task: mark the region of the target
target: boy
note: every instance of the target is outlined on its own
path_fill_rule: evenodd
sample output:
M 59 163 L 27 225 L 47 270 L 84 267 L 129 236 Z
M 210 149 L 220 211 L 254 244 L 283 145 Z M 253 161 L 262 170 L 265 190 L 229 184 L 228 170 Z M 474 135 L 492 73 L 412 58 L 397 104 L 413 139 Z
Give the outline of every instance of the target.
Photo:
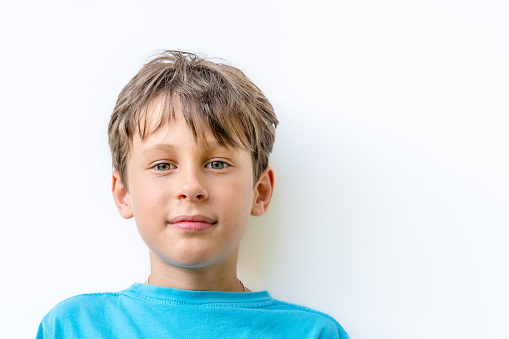
M 347 334 L 335 320 L 326 315 L 303 307 L 273 300 L 267 292 L 251 292 L 236 276 L 238 247 L 250 215 L 259 216 L 265 213 L 270 203 L 274 186 L 274 173 L 268 162 L 278 122 L 272 107 L 261 91 L 239 70 L 231 66 L 212 62 L 186 52 L 166 51 L 144 66 L 120 93 L 108 127 L 109 140 L 114 166 L 112 185 L 114 199 L 121 216 L 126 219 L 134 217 L 140 234 L 150 251 L 151 273 L 145 284 L 135 284 L 121 292 L 82 295 L 71 298 L 59 304 L 44 317 L 39 328 L 38 338 L 233 338 L 310 337 L 347 338 Z

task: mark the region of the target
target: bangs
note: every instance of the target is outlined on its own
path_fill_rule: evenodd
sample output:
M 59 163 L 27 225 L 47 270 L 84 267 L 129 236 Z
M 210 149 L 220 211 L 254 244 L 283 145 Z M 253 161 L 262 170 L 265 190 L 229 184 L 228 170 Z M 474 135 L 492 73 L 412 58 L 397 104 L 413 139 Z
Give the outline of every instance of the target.
M 222 147 L 237 147 L 252 152 L 252 147 L 249 142 L 250 138 L 244 131 L 254 129 L 248 128 L 249 122 L 244 120 L 235 105 L 224 101 L 221 93 L 208 93 L 198 98 L 192 95 L 185 95 L 173 89 L 158 93 L 149 99 L 142 109 L 137 110 L 131 122 L 130 130 L 138 135 L 143 141 L 162 127 L 172 123 L 175 119 L 176 114 L 182 114 L 197 144 L 205 147 L 207 143 L 206 137 L 209 132 Z

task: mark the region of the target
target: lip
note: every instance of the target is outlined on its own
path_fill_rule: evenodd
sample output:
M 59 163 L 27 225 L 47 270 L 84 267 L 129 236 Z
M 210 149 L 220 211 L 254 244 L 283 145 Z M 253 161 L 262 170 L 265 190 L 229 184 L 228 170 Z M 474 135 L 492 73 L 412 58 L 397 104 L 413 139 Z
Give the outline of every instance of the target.
M 191 216 L 187 215 L 182 215 L 171 219 L 169 223 L 171 226 L 182 231 L 189 232 L 201 232 L 211 228 L 216 224 L 215 220 L 202 215 L 195 215 Z

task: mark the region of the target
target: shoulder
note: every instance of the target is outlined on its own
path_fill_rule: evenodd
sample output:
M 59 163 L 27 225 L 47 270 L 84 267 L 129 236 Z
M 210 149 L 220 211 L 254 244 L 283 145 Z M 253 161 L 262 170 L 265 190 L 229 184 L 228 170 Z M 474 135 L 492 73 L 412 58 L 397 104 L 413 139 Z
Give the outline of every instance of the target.
M 80 312 L 85 311 L 90 308 L 96 309 L 98 308 L 100 309 L 106 307 L 110 302 L 114 302 L 114 300 L 118 299 L 120 292 L 108 292 L 106 293 L 92 293 L 77 295 L 64 300 L 59 303 L 52 309 L 50 311 L 47 316 L 60 316 L 76 314 L 76 312 Z
M 346 332 L 336 319 L 327 314 L 305 306 L 276 300 L 277 301 L 268 307 L 273 310 L 281 312 L 281 318 L 291 322 L 295 324 L 295 326 L 307 327 L 311 327 L 315 333 L 319 334 L 320 337 L 342 338 L 346 339 L 349 338 Z
M 69 332 L 73 328 L 86 322 L 87 319 L 94 318 L 99 319 L 103 318 L 107 310 L 118 305 L 117 301 L 119 296 L 119 292 L 112 292 L 110 293 L 97 293 L 83 294 L 71 297 L 59 303 L 50 310 L 43 318 L 40 324 L 37 338 L 43 338 L 48 337 L 52 338 L 61 337 L 57 334 Z

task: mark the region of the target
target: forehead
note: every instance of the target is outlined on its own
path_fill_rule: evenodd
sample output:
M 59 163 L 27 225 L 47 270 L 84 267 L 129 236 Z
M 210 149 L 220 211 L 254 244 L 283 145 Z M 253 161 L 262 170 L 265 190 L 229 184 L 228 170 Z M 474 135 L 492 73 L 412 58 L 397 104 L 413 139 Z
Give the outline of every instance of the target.
M 239 148 L 229 145 L 222 145 L 212 134 L 209 130 L 199 131 L 199 138 L 192 133 L 190 128 L 185 122 L 183 118 L 176 115 L 172 121 L 162 125 L 148 134 L 147 133 L 143 139 L 139 134 L 135 134 L 133 141 L 133 147 L 143 150 L 149 148 L 162 151 L 167 150 L 177 150 L 181 148 L 186 148 L 206 150 L 212 150 L 220 148 L 235 150 Z
M 225 118 L 220 121 L 211 117 L 206 111 L 208 109 L 201 110 L 198 104 L 188 100 L 182 100 L 178 94 L 169 95 L 159 94 L 148 103 L 136 116 L 131 129 L 133 132 L 133 140 L 138 139 L 142 142 L 155 135 L 158 135 L 161 130 L 171 131 L 172 133 L 179 132 L 190 132 L 198 146 L 205 148 L 220 146 L 238 148 L 249 150 L 249 142 L 243 130 L 241 122 L 237 123 L 232 119 Z
M 170 120 L 161 120 L 159 114 L 159 107 L 156 105 L 147 111 L 146 119 L 141 120 L 141 124 L 146 124 L 143 129 L 146 133 L 143 136 L 136 132 L 133 137 L 129 158 L 136 161 L 161 156 L 164 154 L 177 154 L 180 152 L 191 152 L 195 155 L 203 155 L 213 153 L 219 151 L 223 154 L 228 154 L 231 156 L 236 156 L 245 153 L 247 157 L 251 158 L 250 154 L 245 148 L 226 143 L 221 143 L 213 134 L 212 129 L 208 126 L 200 125 L 201 129 L 196 129 L 196 134 L 193 133 L 182 112 L 176 109 L 173 116 Z

